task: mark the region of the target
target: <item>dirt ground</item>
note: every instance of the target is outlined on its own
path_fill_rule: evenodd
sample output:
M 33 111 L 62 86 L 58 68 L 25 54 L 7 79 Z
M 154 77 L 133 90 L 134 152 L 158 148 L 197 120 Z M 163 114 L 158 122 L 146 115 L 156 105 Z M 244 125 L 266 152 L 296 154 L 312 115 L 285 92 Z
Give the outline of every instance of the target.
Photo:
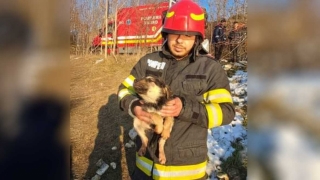
M 129 174 L 132 173 L 135 161 L 135 148 L 125 148 L 124 146 L 130 139 L 128 135 L 129 130 L 133 127 L 132 119 L 118 108 L 117 95 L 116 95 L 118 87 L 123 80 L 129 75 L 131 69 L 137 61 L 138 57 L 126 56 L 118 57 L 117 62 L 114 58 L 110 57 L 106 60 L 101 61 L 102 56 L 93 56 L 85 57 L 70 56 L 71 74 L 70 105 L 71 109 L 70 116 L 71 157 L 72 179 L 91 179 L 95 174 L 98 168 L 95 164 L 101 159 L 108 164 L 115 162 L 117 166 L 114 170 L 111 166 L 101 177 L 102 180 L 110 179 L 114 180 L 121 179 L 125 180 L 130 179 Z M 116 146 L 116 150 L 111 149 Z

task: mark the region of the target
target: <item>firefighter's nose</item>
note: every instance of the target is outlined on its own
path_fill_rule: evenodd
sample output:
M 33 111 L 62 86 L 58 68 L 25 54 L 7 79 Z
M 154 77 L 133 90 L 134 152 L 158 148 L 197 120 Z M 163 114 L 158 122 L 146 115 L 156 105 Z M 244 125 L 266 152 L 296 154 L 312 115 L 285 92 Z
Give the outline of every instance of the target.
M 175 40 L 179 43 L 181 43 L 183 40 L 182 35 L 178 35 L 177 39 Z

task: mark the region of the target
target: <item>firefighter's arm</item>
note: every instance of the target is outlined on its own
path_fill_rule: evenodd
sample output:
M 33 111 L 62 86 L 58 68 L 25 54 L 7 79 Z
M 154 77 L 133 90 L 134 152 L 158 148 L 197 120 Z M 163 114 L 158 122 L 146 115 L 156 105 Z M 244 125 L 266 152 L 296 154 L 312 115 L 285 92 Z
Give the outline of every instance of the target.
M 133 83 L 135 79 L 143 77 L 145 72 L 143 64 L 144 60 L 142 57 L 141 61 L 140 59 L 136 65 L 135 65 L 131 71 L 130 75 L 121 83 L 118 89 L 118 99 L 119 105 L 121 110 L 126 112 L 132 115 L 131 109 L 131 105 L 136 101 L 138 100 L 138 98 L 133 88 Z
M 190 122 L 206 128 L 211 128 L 223 125 L 229 124 L 234 118 L 235 112 L 233 104 L 229 86 L 229 82 L 225 73 L 223 69 L 217 63 L 215 70 L 211 72 L 215 72 L 209 80 L 208 85 L 208 90 L 203 95 L 203 101 L 201 102 L 194 98 L 186 97 L 180 97 L 183 106 L 179 115 L 177 119 Z

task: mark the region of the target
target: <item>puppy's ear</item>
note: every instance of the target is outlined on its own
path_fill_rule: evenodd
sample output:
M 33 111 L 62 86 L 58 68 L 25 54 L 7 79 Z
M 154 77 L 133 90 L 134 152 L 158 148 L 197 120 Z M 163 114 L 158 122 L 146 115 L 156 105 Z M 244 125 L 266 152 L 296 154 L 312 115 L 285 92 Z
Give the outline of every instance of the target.
M 166 85 L 164 89 L 164 92 L 166 99 L 170 99 L 171 97 L 171 90 L 170 92 L 169 86 Z

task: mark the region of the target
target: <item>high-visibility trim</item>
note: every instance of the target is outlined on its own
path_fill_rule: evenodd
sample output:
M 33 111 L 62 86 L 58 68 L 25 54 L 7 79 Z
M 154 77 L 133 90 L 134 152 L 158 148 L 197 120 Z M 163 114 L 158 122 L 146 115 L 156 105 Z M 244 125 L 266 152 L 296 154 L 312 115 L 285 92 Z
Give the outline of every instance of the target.
M 146 43 L 155 43 L 159 41 L 162 37 L 161 33 L 162 27 L 160 27 L 156 33 L 152 35 L 136 36 L 121 36 L 117 37 L 117 44 L 129 44 Z M 113 38 L 108 38 L 106 44 L 106 38 L 102 38 L 102 40 L 101 44 L 103 45 L 107 44 L 110 45 L 114 44 Z
M 208 115 L 208 128 L 212 128 L 218 126 L 220 126 L 222 123 L 222 117 L 223 117 L 221 108 L 219 104 L 214 103 L 212 104 L 205 104 L 205 107 L 207 111 Z
M 152 35 L 148 35 L 132 36 L 121 36 L 117 37 L 118 40 L 133 39 L 142 39 L 146 38 L 149 39 L 153 39 L 157 37 L 158 37 L 159 33 L 160 35 L 162 28 L 161 26 L 157 31 L 157 32 Z
M 133 75 L 129 75 L 122 83 L 124 86 L 133 92 L 134 92 L 133 85 L 135 78 Z
M 159 41 L 162 37 L 162 35 L 160 34 L 156 37 L 158 38 L 151 39 L 147 39 L 143 38 L 139 39 L 135 39 L 119 40 L 116 42 L 119 44 L 128 44 L 133 43 L 131 44 L 140 43 L 154 43 Z
M 125 89 L 121 89 L 118 93 L 118 97 L 120 97 L 118 99 L 120 100 L 127 95 L 132 94 L 130 95 L 134 95 L 136 94 L 132 91 L 126 88 Z
M 153 178 L 157 180 L 164 180 L 175 179 L 179 180 L 194 179 L 198 179 L 205 176 L 206 168 L 206 162 L 201 163 L 196 165 L 176 166 L 164 166 L 159 164 L 155 164 L 154 167 L 153 174 Z M 162 170 L 159 169 L 164 169 Z
M 141 157 L 136 154 L 136 166 L 146 174 L 150 176 L 151 175 L 152 165 L 153 165 L 153 178 L 156 180 L 166 180 L 173 179 L 178 180 L 193 179 L 198 179 L 205 176 L 207 162 L 206 161 L 198 164 L 193 165 L 177 166 L 167 166 L 155 163 L 154 164 L 151 160 L 144 157 Z
M 229 91 L 225 89 L 216 89 L 207 92 L 203 94 L 203 96 L 205 103 L 231 103 L 233 102 L 232 97 Z
M 152 161 L 144 157 L 138 156 L 137 152 L 136 155 L 136 166 L 146 174 L 146 175 L 151 176 L 152 164 L 153 164 Z

